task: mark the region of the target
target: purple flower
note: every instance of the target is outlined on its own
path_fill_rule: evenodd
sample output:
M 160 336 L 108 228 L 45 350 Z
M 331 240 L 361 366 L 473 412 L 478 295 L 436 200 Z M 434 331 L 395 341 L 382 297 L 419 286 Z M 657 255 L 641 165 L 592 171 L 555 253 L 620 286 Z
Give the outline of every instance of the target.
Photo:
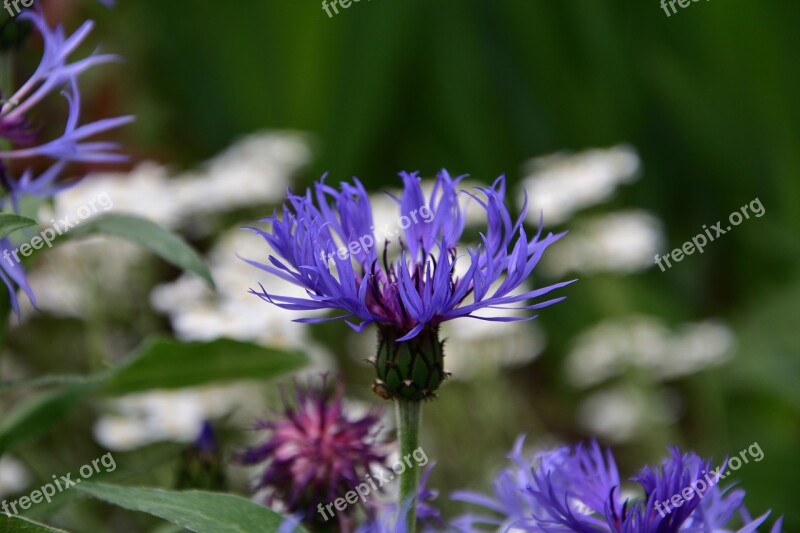
M 38 10 L 28 10 L 18 17 L 23 20 L 29 20 L 41 35 L 44 43 L 44 51 L 38 67 L 26 82 L 8 98 L 4 102 L 0 108 L 0 136 L 11 142 L 15 147 L 0 151 L 0 160 L 23 161 L 42 156 L 54 161 L 53 165 L 39 177 L 34 178 L 30 169 L 24 170 L 20 178 L 10 176 L 7 167 L 2 167 L 2 183 L 10 195 L 15 209 L 20 197 L 27 194 L 44 197 L 49 196 L 65 187 L 52 185 L 69 162 L 120 162 L 126 158 L 117 153 L 118 144 L 106 142 L 85 142 L 88 138 L 131 122 L 134 118 L 127 116 L 101 120 L 80 126 L 80 94 L 77 80 L 80 75 L 93 66 L 119 60 L 115 55 L 94 53 L 80 60 L 69 62 L 69 57 L 84 41 L 93 27 L 93 21 L 84 22 L 72 35 L 67 35 L 61 24 L 51 30 Z M 37 144 L 38 130 L 33 127 L 29 115 L 44 98 L 57 90 L 61 90 L 67 102 L 68 115 L 63 132 L 57 138 Z
M 68 102 L 69 112 L 64 132 L 60 137 L 51 141 L 32 147 L 0 152 L 0 157 L 8 159 L 23 159 L 37 157 L 43 157 L 66 162 L 118 162 L 126 160 L 126 156 L 113 152 L 118 149 L 117 143 L 103 142 L 81 142 L 88 138 L 111 129 L 133 122 L 133 117 L 127 116 L 101 120 L 80 126 L 78 124 L 80 116 L 80 94 L 75 77 L 69 79 L 68 88 L 62 93 Z
M 343 388 L 339 382 L 332 390 L 325 390 L 324 383 L 322 389 L 296 386 L 296 398 L 291 403 L 284 399 L 285 408 L 282 416 L 259 423 L 256 428 L 268 431 L 269 435 L 263 443 L 244 452 L 237 459 L 244 464 L 267 464 L 256 485 L 256 490 L 267 490 L 267 504 L 281 503 L 289 513 L 300 516 L 309 523 L 324 523 L 326 519 L 319 510 L 355 488 L 370 471 L 371 466 L 384 466 L 388 450 L 381 444 L 376 442 L 376 433 L 380 428 L 381 410 L 376 408 L 357 418 L 346 415 L 343 399 Z M 356 507 L 351 506 L 342 512 L 337 512 L 338 521 L 348 522 L 350 513 Z
M 10 296 L 10 301 L 12 309 L 18 317 L 20 313 L 19 302 L 16 296 L 17 289 L 21 289 L 26 295 L 34 306 L 36 302 L 35 296 L 27 280 L 26 274 L 22 266 L 11 254 L 16 248 L 11 242 L 9 237 L 0 239 L 0 277 L 5 285 Z
M 495 479 L 492 496 L 465 491 L 454 493 L 452 498 L 482 507 L 488 512 L 479 515 L 469 514 L 461 517 L 454 522 L 456 529 L 466 532 L 515 529 L 532 532 L 623 533 L 705 533 L 729 531 L 728 525 L 737 513 L 743 524 L 738 533 L 752 532 L 767 519 L 769 512 L 753 520 L 743 506 L 744 490 L 720 489 L 715 472 L 725 471 L 725 464 L 718 470 L 713 469 L 711 461 L 705 461 L 692 452 L 684 454 L 674 447 L 659 468 L 646 466 L 632 480 L 640 485 L 643 497 L 627 498 L 620 495 L 620 478 L 614 459 L 609 450 L 603 451 L 596 442 L 571 448 L 563 446 L 534 456 L 533 460 L 527 460 L 522 454 L 523 439 L 519 438 L 509 458 L 513 465 L 505 469 Z M 693 490 L 692 498 L 683 499 L 680 506 L 664 505 L 676 495 L 682 495 L 688 487 Z M 780 533 L 781 519 L 771 529 L 771 533 Z
M 89 142 L 88 138 L 131 122 L 133 117 L 117 117 L 80 125 L 80 94 L 77 80 L 80 75 L 93 66 L 117 60 L 118 56 L 94 53 L 85 58 L 70 62 L 69 57 L 85 40 L 94 25 L 91 21 L 85 22 L 69 36 L 61 25 L 50 29 L 38 8 L 21 13 L 18 19 L 30 21 L 41 35 L 44 45 L 43 55 L 36 70 L 8 99 L 0 87 L 0 139 L 7 141 L 0 145 L 0 192 L 5 189 L 12 208 L 18 212 L 20 199 L 25 196 L 49 197 L 78 181 L 58 182 L 58 178 L 70 162 L 114 162 L 123 160 L 124 156 L 116 153 L 118 145 L 107 142 Z M 39 130 L 29 116 L 45 97 L 58 90 L 62 91 L 68 106 L 68 115 L 63 132 L 56 139 L 39 141 Z M 19 317 L 19 304 L 16 293 L 21 288 L 35 305 L 34 297 L 22 266 L 11 258 L 10 252 L 15 248 L 8 239 L 3 239 L 0 246 L 3 255 L 0 275 L 8 289 L 13 310 Z M 36 176 L 29 164 L 30 160 L 39 157 L 51 159 L 50 167 Z M 18 176 L 13 176 L 9 162 L 15 162 L 14 168 L 22 168 Z M 0 207 L 6 208 L 5 198 L 0 196 Z
M 400 173 L 405 188 L 400 198 L 393 198 L 398 207 L 399 238 L 394 243 L 383 231 L 383 243 L 377 235 L 367 192 L 358 180 L 342 183 L 339 190 L 325 184 L 324 178 L 302 196 L 290 194 L 281 214 L 262 220 L 272 225 L 268 231 L 248 227 L 262 236 L 275 252 L 266 263 L 247 262 L 304 288 L 307 298 L 270 294 L 263 288 L 250 292 L 284 309 L 300 311 L 333 310 L 345 313 L 332 318 L 299 318 L 298 322 L 317 322 L 344 318 L 356 332 L 377 323 L 381 342 L 377 359 L 378 379 L 373 389 L 385 398 L 400 397 L 415 400 L 430 397 L 444 378 L 438 328 L 443 321 L 467 317 L 498 321 L 530 320 L 536 316 L 481 317 L 480 311 L 488 308 L 532 311 L 559 302 L 563 297 L 535 303 L 526 303 L 572 282 L 563 282 L 531 290 L 518 290 L 530 276 L 546 248 L 564 234 L 529 237 L 522 225 L 527 209 L 514 221 L 505 204 L 505 178 L 500 176 L 493 185 L 470 192 L 457 189 L 462 177 L 454 179 L 443 169 L 439 174 L 429 197 L 425 197 L 417 173 Z M 486 212 L 487 230 L 473 237 L 481 244 L 466 250 L 458 249 L 466 220 L 459 199 L 467 194 Z M 390 253 L 398 257 L 390 261 Z

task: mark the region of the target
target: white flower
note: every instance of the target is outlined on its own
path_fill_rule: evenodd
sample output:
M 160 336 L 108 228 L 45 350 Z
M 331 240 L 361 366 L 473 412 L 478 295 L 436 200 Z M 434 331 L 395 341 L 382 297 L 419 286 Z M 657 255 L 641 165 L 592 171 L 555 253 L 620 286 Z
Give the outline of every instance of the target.
M 661 221 L 644 211 L 632 210 L 618 212 L 591 218 L 576 225 L 567 238 L 561 240 L 550 249 L 543 259 L 543 268 L 557 278 L 569 272 L 589 273 L 602 272 L 630 273 L 654 267 L 654 257 L 664 241 Z
M 636 180 L 640 165 L 639 157 L 633 149 L 625 146 L 617 146 L 606 149 L 596 149 L 574 154 L 556 154 L 535 159 L 528 164 L 528 176 L 522 181 L 529 202 L 528 219 L 536 225 L 542 212 L 546 226 L 554 225 L 567 219 L 576 211 L 602 202 L 609 199 L 618 186 Z
M 308 335 L 308 325 L 294 322 L 298 314 L 270 305 L 247 291 L 262 284 L 271 293 L 303 296 L 303 290 L 277 277 L 258 270 L 246 262 L 242 258 L 261 260 L 268 253 L 263 238 L 253 233 L 237 228 L 222 235 L 207 256 L 207 262 L 217 285 L 221 290 L 214 292 L 200 279 L 190 274 L 184 274 L 176 281 L 159 286 L 151 293 L 151 303 L 156 310 L 168 314 L 178 337 L 185 340 L 207 340 L 223 337 L 259 342 L 268 345 L 305 347 Z
M 40 256 L 35 266 L 28 274 L 30 284 L 36 292 L 38 310 L 48 312 L 54 315 L 78 318 L 86 318 L 97 306 L 96 295 L 101 292 L 107 297 L 113 294 L 122 295 L 125 287 L 130 285 L 131 267 L 145 256 L 140 247 L 119 238 L 98 236 L 76 241 L 68 241 Z M 21 302 L 23 321 L 33 314 L 33 306 L 24 298 Z
M 502 368 L 523 366 L 538 357 L 545 347 L 545 336 L 537 324 L 523 321 L 517 322 L 495 322 L 472 319 L 471 323 L 466 324 L 453 321 L 441 324 L 441 338 L 446 339 L 446 357 L 444 358 L 445 370 L 452 373 L 452 379 L 467 380 L 482 372 Z M 496 311 L 497 315 L 508 316 L 509 310 Z M 484 312 L 481 316 L 490 316 Z
M 266 132 L 245 137 L 197 170 L 170 177 L 167 169 L 152 162 L 143 162 L 131 173 L 106 173 L 87 176 L 82 182 L 55 197 L 55 212 L 44 210 L 39 217 L 47 220 L 70 216 L 75 220 L 75 215 L 84 206 L 91 205 L 99 197 L 106 195 L 113 205 L 108 210 L 141 216 L 171 228 L 181 227 L 196 217 L 225 212 L 248 206 L 277 203 L 282 199 L 293 175 L 310 161 L 311 153 L 305 138 L 298 133 Z
M 303 136 L 297 133 L 273 132 L 253 135 L 243 139 L 205 165 L 200 171 L 186 174 L 173 182 L 172 194 L 184 218 L 194 217 L 256 205 L 279 203 L 283 198 L 291 182 L 290 178 L 311 160 L 311 151 Z
M 693 373 L 709 366 L 721 364 L 728 358 L 734 343 L 733 332 L 726 326 L 713 320 L 685 325 L 673 332 L 657 318 L 644 316 L 633 316 L 626 319 L 602 322 L 579 336 L 566 361 L 567 374 L 573 385 L 585 387 L 600 383 L 632 367 L 642 368 L 649 371 L 656 379 L 668 379 Z
M 9 455 L 3 455 L 0 459 L 0 501 L 9 496 L 19 493 L 28 487 L 31 481 L 31 477 L 27 468 L 17 459 Z
M 38 216 L 43 227 L 62 226 L 66 216 L 71 224 L 80 220 L 83 212 L 91 213 L 89 218 L 112 212 L 140 216 L 172 229 L 186 227 L 197 233 L 204 233 L 208 227 L 193 219 L 252 205 L 272 204 L 280 201 L 294 174 L 310 160 L 310 150 L 304 136 L 291 132 L 265 132 L 246 137 L 203 166 L 201 170 L 173 177 L 166 168 L 152 162 L 143 162 L 129 173 L 104 173 L 91 175 L 55 197 L 53 207 L 43 206 Z M 29 273 L 31 285 L 36 293 L 38 308 L 56 315 L 85 318 L 90 309 L 91 300 L 96 292 L 108 293 L 128 285 L 136 263 L 148 256 L 148 252 L 119 238 L 94 237 L 80 241 L 64 243 L 42 255 Z M 193 319 L 189 310 L 180 318 L 181 327 L 189 328 L 221 317 L 199 306 Z M 187 292 L 204 291 L 200 279 L 186 281 L 187 276 L 181 279 Z M 256 324 L 229 324 L 225 327 L 252 331 Z M 23 317 L 28 316 L 33 306 L 23 298 Z M 259 319 L 243 312 L 240 321 Z M 237 339 L 245 333 L 241 331 L 232 333 Z
M 611 388 L 594 393 L 582 402 L 578 410 L 578 422 L 589 433 L 600 436 L 611 442 L 618 443 L 629 441 L 652 427 L 667 424 L 675 419 L 677 412 L 675 404 L 659 396 L 647 396 L 644 392 L 634 388 Z
M 193 442 L 199 435 L 204 421 L 230 414 L 234 416 L 233 420 L 243 425 L 250 423 L 263 409 L 259 384 L 237 383 L 231 385 L 188 388 L 171 391 L 154 391 L 124 396 L 110 401 L 106 404 L 107 413 L 98 419 L 93 428 L 95 439 L 105 448 L 116 451 L 127 451 L 160 441 Z

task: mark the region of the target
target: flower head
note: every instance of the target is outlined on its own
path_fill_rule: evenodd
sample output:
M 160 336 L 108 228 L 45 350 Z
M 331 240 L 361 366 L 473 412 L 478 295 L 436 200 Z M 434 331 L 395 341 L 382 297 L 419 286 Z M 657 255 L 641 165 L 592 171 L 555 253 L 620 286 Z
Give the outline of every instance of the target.
M 267 504 L 280 503 L 291 513 L 300 515 L 308 522 L 323 521 L 317 509 L 332 502 L 361 483 L 371 466 L 384 465 L 388 450 L 376 440 L 376 433 L 380 428 L 380 409 L 373 409 L 358 418 L 345 414 L 342 385 L 338 384 L 331 390 L 296 386 L 296 397 L 291 403 L 284 399 L 285 408 L 281 417 L 261 422 L 256 428 L 268 431 L 270 435 L 263 443 L 244 452 L 238 459 L 245 464 L 267 464 L 257 482 L 256 490 L 267 489 Z M 347 520 L 347 511 L 337 514 L 339 520 Z
M 35 71 L 18 89 L 0 103 L 0 136 L 13 144 L 12 148 L 0 150 L 0 160 L 24 162 L 40 156 L 54 161 L 51 167 L 35 179 L 30 169 L 25 169 L 19 177 L 12 177 L 7 167 L 0 168 L 0 178 L 15 207 L 20 197 L 24 195 L 47 197 L 64 188 L 53 184 L 69 162 L 118 162 L 126 158 L 116 152 L 117 144 L 107 142 L 84 142 L 88 138 L 129 123 L 134 119 L 129 116 L 111 118 L 80 125 L 80 93 L 77 81 L 79 76 L 92 67 L 120 59 L 115 55 L 94 53 L 85 58 L 70 62 L 69 58 L 84 41 L 93 28 L 93 21 L 87 21 L 69 36 L 61 25 L 51 28 L 37 8 L 23 12 L 18 18 L 31 22 L 41 36 L 44 44 L 43 55 Z M 38 132 L 29 116 L 44 98 L 55 91 L 61 91 L 68 104 L 68 116 L 62 133 L 53 140 L 38 142 Z
M 94 27 L 92 21 L 85 21 L 73 34 L 67 34 L 61 24 L 51 29 L 38 7 L 21 13 L 17 19 L 30 22 L 40 35 L 44 44 L 44 50 L 38 66 L 29 78 L 15 91 L 0 86 L 0 208 L 5 209 L 8 203 L 17 212 L 20 199 L 25 196 L 50 197 L 78 181 L 58 183 L 58 179 L 70 162 L 112 162 L 121 160 L 125 157 L 117 153 L 117 145 L 109 142 L 87 142 L 88 138 L 131 122 L 133 117 L 110 118 L 80 125 L 80 93 L 77 80 L 79 76 L 91 67 L 117 60 L 117 56 L 95 53 L 75 61 L 68 59 L 83 42 Z M 68 115 L 62 133 L 52 140 L 39 140 L 40 129 L 36 127 L 29 115 L 49 94 L 60 90 L 68 103 Z M 18 288 L 23 290 L 35 306 L 35 300 L 23 269 L 18 260 L 15 265 L 9 254 L 15 249 L 7 238 L 0 243 L 3 260 L 0 276 L 8 289 L 13 310 L 19 316 Z M 36 177 L 30 163 L 40 156 L 50 160 L 50 166 Z
M 683 453 L 675 447 L 659 467 L 646 466 L 632 480 L 639 484 L 643 497 L 626 499 L 620 492 L 620 476 L 610 450 L 602 450 L 596 442 L 571 448 L 564 446 L 539 454 L 531 462 L 521 453 L 523 441 L 521 437 L 509 456 L 513 465 L 502 471 L 495 480 L 493 497 L 466 491 L 454 493 L 453 498 L 477 505 L 489 511 L 483 515 L 465 515 L 454 522 L 458 529 L 467 532 L 485 531 L 484 527 L 536 532 L 617 533 L 664 533 L 730 531 L 726 528 L 737 513 L 743 524 L 741 533 L 753 531 L 767 519 L 769 511 L 754 520 L 743 506 L 744 490 L 721 489 L 717 484 L 725 467 L 714 470 L 711 463 L 692 453 Z M 668 503 L 677 495 L 681 498 L 680 507 Z M 780 533 L 781 519 L 771 529 L 772 533 Z M 688 487 L 692 492 L 692 498 L 686 497 Z
M 282 212 L 264 220 L 272 225 L 269 230 L 249 228 L 263 236 L 275 252 L 267 263 L 249 262 L 307 290 L 307 299 L 273 294 L 263 289 L 250 291 L 281 308 L 298 311 L 333 310 L 345 313 L 333 318 L 299 318 L 300 323 L 344 318 L 356 332 L 377 323 L 384 357 L 378 356 L 377 392 L 385 397 L 400 396 L 409 400 L 430 397 L 444 377 L 438 327 L 444 321 L 468 317 L 496 321 L 530 320 L 536 316 L 513 314 L 485 317 L 479 313 L 486 308 L 531 311 L 562 301 L 562 297 L 535 303 L 526 303 L 572 282 L 564 282 L 531 290 L 517 290 L 530 276 L 546 248 L 564 234 L 529 237 L 522 225 L 527 209 L 514 221 L 505 204 L 505 177 L 499 177 L 492 186 L 469 192 L 457 188 L 463 177 L 453 179 L 444 169 L 439 173 L 430 195 L 426 198 L 416 173 L 400 173 L 405 189 L 396 199 L 399 230 L 375 227 L 369 197 L 359 180 L 341 184 L 339 191 L 320 180 L 302 196 L 290 194 Z M 465 196 L 475 202 L 486 212 L 487 230 L 474 236 L 481 243 L 473 248 L 459 249 L 465 224 L 464 211 L 460 200 Z

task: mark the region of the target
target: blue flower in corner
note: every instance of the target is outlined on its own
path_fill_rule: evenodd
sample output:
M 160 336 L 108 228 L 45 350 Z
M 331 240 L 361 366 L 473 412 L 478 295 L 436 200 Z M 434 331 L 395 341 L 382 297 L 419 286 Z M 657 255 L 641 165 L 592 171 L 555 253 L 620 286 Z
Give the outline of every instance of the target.
M 484 510 L 481 514 L 467 514 L 457 519 L 452 525 L 461 532 L 506 531 L 601 533 L 705 533 L 726 531 L 741 533 L 755 532 L 768 518 L 769 511 L 754 520 L 743 505 L 744 491 L 740 489 L 720 488 L 718 474 L 725 471 L 725 463 L 717 469 L 694 453 L 683 453 L 675 447 L 659 467 L 646 466 L 633 479 L 640 487 L 640 497 L 625 497 L 620 492 L 620 477 L 613 455 L 594 442 L 572 448 L 564 446 L 538 454 L 529 460 L 521 453 L 524 438 L 520 438 L 509 455 L 512 465 L 500 472 L 493 484 L 493 494 L 489 495 L 466 491 L 453 493 L 454 499 L 476 505 Z M 780 533 L 782 520 L 778 519 L 771 529 L 771 533 Z M 741 523 L 740 529 L 729 529 L 736 515 Z
M 117 60 L 117 56 L 95 53 L 78 60 L 70 61 L 70 56 L 86 39 L 93 27 L 93 21 L 85 21 L 73 34 L 67 34 L 61 25 L 51 28 L 38 8 L 20 13 L 18 20 L 30 22 L 41 36 L 44 48 L 39 65 L 28 79 L 12 92 L 6 87 L 0 87 L 0 141 L 0 184 L 0 205 L 4 210 L 8 205 L 18 212 L 20 199 L 26 196 L 47 198 L 72 185 L 78 181 L 62 182 L 58 181 L 67 166 L 73 162 L 117 162 L 126 158 L 117 151 L 118 144 L 101 141 L 88 141 L 89 138 L 129 123 L 134 119 L 128 116 L 103 119 L 80 125 L 80 93 L 77 79 L 86 71 L 95 66 Z M 16 290 L 21 289 L 35 306 L 35 298 L 21 264 L 11 256 L 15 248 L 7 237 L 0 241 L 0 277 L 8 289 L 12 309 L 19 316 L 19 304 Z M 55 139 L 40 140 L 37 124 L 31 116 L 44 98 L 59 90 L 67 101 L 68 115 L 62 131 Z M 50 166 L 38 175 L 34 175 L 31 164 L 35 158 L 44 158 L 50 161 Z M 43 117 L 37 117 L 39 123 Z

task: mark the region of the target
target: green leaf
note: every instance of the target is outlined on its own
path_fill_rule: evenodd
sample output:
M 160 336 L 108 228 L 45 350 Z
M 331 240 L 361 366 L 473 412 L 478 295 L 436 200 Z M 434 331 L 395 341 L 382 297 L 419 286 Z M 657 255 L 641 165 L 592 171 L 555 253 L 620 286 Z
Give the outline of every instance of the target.
M 157 337 L 147 341 L 117 367 L 90 375 L 47 375 L 29 379 L 0 382 L 0 393 L 27 388 L 62 386 L 104 387 L 101 391 L 110 394 L 123 394 L 154 389 L 171 389 L 201 385 L 215 382 L 251 379 L 271 379 L 300 368 L 307 363 L 307 357 L 298 351 L 267 347 L 224 338 L 206 342 L 195 342 L 185 343 L 169 338 Z M 48 396 L 42 394 L 37 401 L 47 403 Z M 11 423 L 8 417 L 0 428 Z M 3 438 L 0 430 L 0 445 Z
M 201 385 L 214 382 L 248 379 L 267 379 L 279 376 L 301 367 L 307 362 L 307 358 L 299 352 L 274 348 L 228 339 L 219 339 L 207 342 L 180 342 L 173 339 L 159 337 L 147 341 L 132 355 L 130 359 L 112 372 L 105 391 L 110 394 L 124 394 L 157 388 L 170 389 Z
M 37 225 L 38 224 L 35 220 L 14 214 L 6 213 L 0 213 L 0 238 L 3 238 L 20 229 Z
M 17 515 L 7 516 L 4 512 L 0 512 L 0 530 L 4 533 L 69 533 L 64 530 L 55 528 Z
M 79 385 L 39 395 L 28 401 L 13 411 L 0 422 L 0 456 L 11 445 L 34 439 L 46 433 L 69 413 L 73 406 L 87 394 L 93 387 L 86 385 Z
M 276 531 L 286 518 L 263 506 L 241 497 L 229 494 L 198 491 L 177 492 L 158 489 L 130 487 L 89 482 L 73 487 L 86 494 L 106 502 L 131 510 L 144 512 L 161 518 L 197 533 L 217 533 L 221 531 L 249 533 L 255 531 Z M 305 532 L 299 526 L 295 532 Z
M 143 246 L 173 265 L 193 273 L 201 277 L 214 289 L 214 282 L 210 271 L 201 258 L 188 243 L 179 236 L 169 231 L 152 221 L 129 215 L 109 213 L 87 220 L 67 234 L 71 238 L 99 234 L 117 236 Z
M 97 383 L 106 379 L 108 373 L 99 373 L 92 375 L 85 376 L 79 375 L 47 375 L 29 379 L 23 379 L 4 381 L 0 381 L 0 394 L 10 391 L 29 388 L 33 388 L 63 385 L 76 385 Z

